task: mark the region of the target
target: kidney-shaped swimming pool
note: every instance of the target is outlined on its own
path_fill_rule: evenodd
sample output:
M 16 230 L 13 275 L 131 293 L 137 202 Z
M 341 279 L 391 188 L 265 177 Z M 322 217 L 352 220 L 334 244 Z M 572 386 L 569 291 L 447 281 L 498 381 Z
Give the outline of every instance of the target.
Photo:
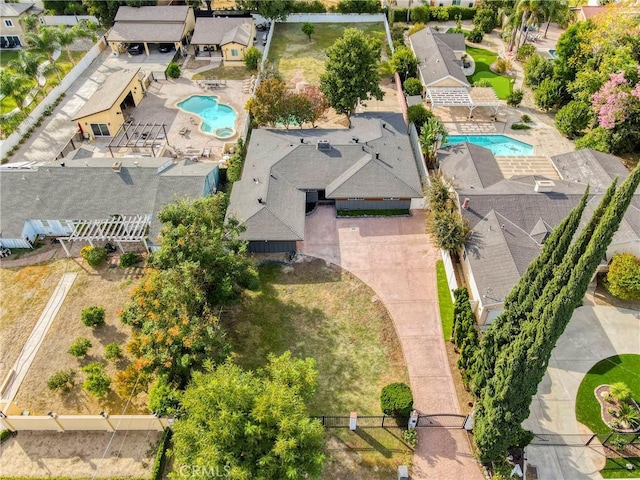
M 218 98 L 214 96 L 194 95 L 178 103 L 177 106 L 184 111 L 198 115 L 202 120 L 201 130 L 206 133 L 215 135 L 217 130 L 226 129 L 230 129 L 235 133 L 235 128 L 236 112 L 229 106 L 218 102 Z

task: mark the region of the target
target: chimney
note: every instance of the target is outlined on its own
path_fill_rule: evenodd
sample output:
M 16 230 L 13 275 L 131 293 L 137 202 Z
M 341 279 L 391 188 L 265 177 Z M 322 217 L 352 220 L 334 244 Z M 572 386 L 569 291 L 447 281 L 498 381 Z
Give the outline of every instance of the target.
M 328 140 L 318 140 L 317 145 L 317 150 L 322 150 L 326 151 L 331 149 L 331 145 Z
M 462 205 L 462 208 L 466 210 L 467 208 L 468 210 L 470 200 L 469 198 L 465 198 Z
M 122 163 L 120 162 L 114 162 L 112 165 L 112 171 L 116 173 L 120 173 L 121 171 Z M 86 166 L 89 166 L 87 165 L 89 164 L 85 163 Z
M 536 180 L 535 183 L 534 191 L 538 193 L 545 193 L 552 192 L 555 186 L 554 182 L 550 180 Z

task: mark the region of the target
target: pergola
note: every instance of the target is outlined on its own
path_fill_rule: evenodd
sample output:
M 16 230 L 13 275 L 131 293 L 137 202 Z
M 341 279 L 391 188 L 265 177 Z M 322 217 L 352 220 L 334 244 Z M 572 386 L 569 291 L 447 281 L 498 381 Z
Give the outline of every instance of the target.
M 114 242 L 124 254 L 122 243 L 131 243 L 142 242 L 148 252 L 149 250 L 146 240 L 150 223 L 150 218 L 144 215 L 126 216 L 115 215 L 107 219 L 99 220 L 82 220 L 74 222 L 74 231 L 67 237 L 61 237 L 59 240 L 69 258 L 70 252 L 65 242 L 86 241 L 93 247 L 95 241 L 101 241 Z
M 166 129 L 166 124 L 153 122 L 154 123 L 130 122 L 122 125 L 115 135 L 112 138 L 108 145 L 109 151 L 113 159 L 112 147 L 123 148 L 150 148 L 152 155 L 156 156 L 156 147 L 161 146 L 163 140 L 169 146 Z
M 467 107 L 469 110 L 469 120 L 475 108 L 487 106 L 494 108 L 494 115 L 498 115 L 499 101 L 492 87 L 475 87 L 470 90 L 463 87 L 451 87 L 441 88 L 427 88 L 427 94 L 431 103 L 432 110 L 438 107 Z

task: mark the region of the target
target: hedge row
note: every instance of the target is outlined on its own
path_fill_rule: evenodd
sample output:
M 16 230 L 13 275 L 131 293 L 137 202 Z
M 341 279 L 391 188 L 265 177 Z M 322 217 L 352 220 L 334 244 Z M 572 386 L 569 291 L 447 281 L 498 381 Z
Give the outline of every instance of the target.
M 410 14 L 410 21 L 424 23 L 433 20 L 438 20 L 443 21 L 456 19 L 458 15 L 464 20 L 473 20 L 476 13 L 476 7 L 463 7 L 457 6 L 439 7 L 419 6 L 411 9 Z M 398 8 L 389 10 L 388 18 L 391 23 L 398 22 L 407 22 L 407 8 Z
M 162 480 L 166 461 L 166 451 L 169 445 L 171 439 L 172 433 L 171 429 L 167 428 L 164 432 L 163 436 L 156 452 L 151 478 L 151 480 Z

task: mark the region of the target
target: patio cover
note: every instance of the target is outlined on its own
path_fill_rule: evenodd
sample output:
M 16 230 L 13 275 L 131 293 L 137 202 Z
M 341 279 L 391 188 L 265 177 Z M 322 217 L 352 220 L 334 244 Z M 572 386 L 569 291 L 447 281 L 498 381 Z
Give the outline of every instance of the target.
M 494 115 L 498 113 L 499 101 L 492 87 L 475 87 L 470 90 L 463 88 L 444 88 L 427 88 L 427 94 L 431 103 L 432 110 L 438 107 L 465 107 L 469 108 L 469 118 L 471 118 L 474 108 L 485 106 L 493 107 L 494 111 Z

